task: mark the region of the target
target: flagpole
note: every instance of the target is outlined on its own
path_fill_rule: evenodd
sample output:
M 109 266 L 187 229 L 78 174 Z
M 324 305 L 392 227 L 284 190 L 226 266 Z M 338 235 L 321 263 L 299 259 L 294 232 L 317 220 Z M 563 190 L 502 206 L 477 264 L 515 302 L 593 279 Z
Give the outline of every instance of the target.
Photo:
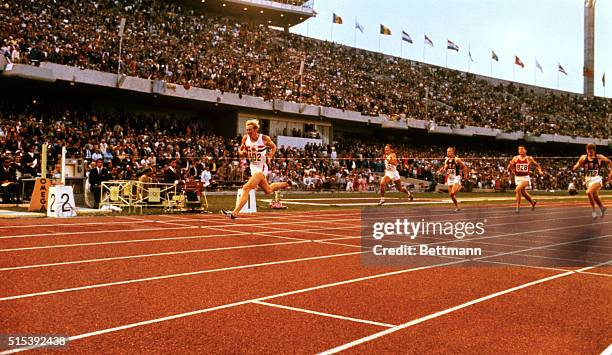
M 331 40 L 330 40 L 333 44 L 333 34 L 334 22 L 332 22 L 331 27 Z
M 357 20 L 355 16 L 354 36 L 354 45 L 355 49 L 357 47 L 356 44 L 357 32 L 356 34 L 357 28 Z
M 512 80 L 513 81 L 515 81 L 515 68 L 516 64 L 514 62 L 513 64 L 513 70 L 512 75 L 513 73 Z
M 468 44 L 468 68 L 467 72 L 470 73 L 471 57 L 470 59 L 471 53 L 471 46 L 472 45 Z
M 490 74 L 491 78 L 493 76 L 492 74 L 493 60 L 491 55 L 490 62 Z
M 557 89 L 559 89 L 559 70 L 557 70 Z
M 378 40 L 379 44 L 378 42 L 379 46 L 378 46 L 379 52 L 381 52 L 382 54 L 381 49 L 381 38 L 382 36 L 379 32 L 379 42 Z
M 447 44 L 446 55 L 445 67 L 448 68 L 448 46 Z
M 423 57 L 422 61 L 424 62 L 425 61 L 425 57 L 426 45 L 427 44 L 423 43 Z
M 536 85 L 537 79 L 537 65 L 534 69 L 534 85 Z M 536 62 L 537 64 L 537 60 L 536 58 Z

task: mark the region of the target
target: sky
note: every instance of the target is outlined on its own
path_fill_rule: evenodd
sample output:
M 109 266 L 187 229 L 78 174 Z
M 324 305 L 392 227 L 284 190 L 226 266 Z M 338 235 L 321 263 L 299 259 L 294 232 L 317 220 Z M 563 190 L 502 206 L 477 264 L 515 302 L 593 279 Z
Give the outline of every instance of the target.
M 314 0 L 314 6 L 317 16 L 291 28 L 291 32 L 324 40 L 332 40 L 339 43 L 388 54 L 440 66 L 527 84 L 581 93 L 583 89 L 583 64 L 584 0 Z M 602 75 L 605 71 L 608 86 L 605 96 L 612 97 L 612 0 L 597 0 L 595 11 L 595 95 L 604 96 Z M 391 29 L 392 35 L 379 37 L 380 23 Z M 460 47 L 459 53 L 446 49 L 447 38 Z M 402 29 L 413 38 L 414 45 L 401 41 Z M 343 25 L 332 24 L 332 13 L 342 16 Z M 524 69 L 514 65 L 514 55 L 519 57 L 525 65 Z M 424 33 L 434 42 L 434 48 L 424 45 Z M 491 63 L 491 49 L 498 55 L 500 61 Z M 355 19 L 364 27 L 364 32 L 355 31 Z M 558 74 L 558 63 L 560 63 L 569 75 Z M 543 73 L 536 69 L 535 62 L 536 58 L 543 69 Z M 469 61 L 468 50 L 471 52 L 474 62 Z

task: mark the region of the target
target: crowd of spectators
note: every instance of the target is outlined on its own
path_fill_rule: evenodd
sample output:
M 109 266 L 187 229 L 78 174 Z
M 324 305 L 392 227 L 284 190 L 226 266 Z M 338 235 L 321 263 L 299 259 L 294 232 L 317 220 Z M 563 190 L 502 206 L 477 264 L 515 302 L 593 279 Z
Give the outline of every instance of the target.
M 41 149 L 44 144 L 48 147 L 49 176 L 57 178 L 62 147 L 67 147 L 67 161 L 82 161 L 87 171 L 99 161 L 107 172 L 106 180 L 141 180 L 171 183 L 187 179 L 198 179 L 211 189 L 229 189 L 239 187 L 248 175 L 248 161 L 237 154 L 240 137 L 222 137 L 206 131 L 201 125 L 201 120 L 178 119 L 171 116 L 158 117 L 122 112 L 97 112 L 55 102 L 51 103 L 36 101 L 24 105 L 10 101 L 3 101 L 0 110 L 0 156 L 6 169 L 12 171 L 0 183 L 17 182 L 20 177 L 35 176 L 40 173 Z M 289 178 L 299 182 L 302 189 L 321 190 L 375 191 L 384 168 L 382 153 L 385 141 L 371 137 L 367 141 L 356 138 L 344 138 L 327 145 L 308 145 L 302 149 L 280 146 L 274 159 L 269 164 L 271 182 L 283 181 Z M 510 175 L 505 169 L 511 156 L 516 152 L 493 147 L 475 144 L 458 147 L 458 153 L 468 164 L 470 171 L 470 187 L 503 190 L 511 185 Z M 444 143 L 432 141 L 427 144 L 398 143 L 396 149 L 399 160 L 398 170 L 402 176 L 440 183 L 443 179 L 437 172 L 443 163 Z M 533 188 L 544 190 L 563 190 L 575 177 L 579 189 L 583 184 L 579 174 L 573 174 L 569 170 L 575 159 L 546 159 L 540 162 L 546 174 L 535 179 Z
M 35 64 L 46 61 L 108 72 L 117 72 L 119 40 L 117 31 L 121 17 L 127 18 L 122 57 L 122 74 L 179 84 L 189 88 L 193 86 L 271 99 L 280 99 L 357 111 L 370 115 L 384 114 L 393 120 L 413 118 L 427 120 L 438 125 L 464 126 L 469 125 L 496 128 L 506 131 L 522 131 L 536 135 L 545 133 L 604 138 L 612 137 L 612 104 L 608 99 L 550 92 L 540 93 L 515 85 L 494 85 L 465 72 L 455 71 L 309 38 L 230 18 L 200 13 L 175 3 L 152 0 L 67 0 L 59 3 L 51 0 L 23 0 L 3 3 L 0 9 L 1 52 L 10 62 Z M 299 70 L 302 60 L 304 64 L 303 87 L 299 87 Z

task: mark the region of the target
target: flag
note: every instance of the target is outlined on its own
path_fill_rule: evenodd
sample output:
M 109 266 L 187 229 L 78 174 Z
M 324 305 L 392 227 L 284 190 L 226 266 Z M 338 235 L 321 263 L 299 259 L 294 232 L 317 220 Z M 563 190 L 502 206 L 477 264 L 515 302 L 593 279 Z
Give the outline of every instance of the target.
M 517 65 L 521 67 L 522 68 L 526 67 L 525 66 L 524 64 L 519 57 L 515 55 L 515 65 Z
M 605 88 L 605 72 L 602 77 L 602 83 Z
M 543 74 L 543 69 L 537 59 L 535 60 L 536 68 L 539 69 Z
M 364 29 L 364 28 L 357 20 L 356 18 L 355 23 L 355 28 L 359 30 L 359 31 L 363 33 Z
M 594 73 L 592 69 L 585 67 L 583 69 L 583 76 L 592 78 L 594 77 Z
M 455 43 L 450 40 L 447 39 L 447 49 L 454 50 L 458 52 L 459 50 L 459 46 L 455 44 Z
M 336 24 L 343 24 L 343 22 L 342 18 L 334 13 L 333 14 L 332 22 Z
M 499 61 L 499 59 L 496 53 L 492 50 L 491 53 L 492 53 L 491 56 L 492 60 Z
M 471 54 L 471 50 L 469 50 L 468 55 L 469 53 L 469 58 L 471 62 L 474 62 L 473 58 Z
M 410 35 L 404 31 L 402 29 L 402 41 L 405 41 L 412 44 L 413 42 L 413 40 L 412 40 Z
M 380 34 L 385 35 L 391 35 L 391 30 L 387 27 L 382 24 L 380 26 Z
M 558 71 L 566 75 L 568 75 L 564 68 L 562 67 L 560 63 L 558 65 Z
M 431 46 L 432 47 L 434 46 L 433 42 L 425 33 L 424 38 L 424 43 Z

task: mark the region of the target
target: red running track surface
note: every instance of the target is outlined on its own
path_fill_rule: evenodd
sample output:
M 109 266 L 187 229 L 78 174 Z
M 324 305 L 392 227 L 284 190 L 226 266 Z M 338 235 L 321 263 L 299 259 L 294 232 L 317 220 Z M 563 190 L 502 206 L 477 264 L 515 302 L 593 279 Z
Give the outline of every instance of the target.
M 427 211 L 457 221 L 466 216 L 486 216 L 490 221 L 491 237 L 469 243 L 504 255 L 463 266 L 430 266 L 418 269 L 361 266 L 359 210 L 261 214 L 229 222 L 221 216 L 190 215 L 81 218 L 70 220 L 13 220 L 0 222 L 0 313 L 0 334 L 66 334 L 72 337 L 68 350 L 79 353 L 192 352 L 312 353 L 342 349 L 350 352 L 451 353 L 599 353 L 612 343 L 612 267 L 597 265 L 612 259 L 612 220 L 590 221 L 589 210 L 582 207 L 547 207 L 544 202 L 539 210 L 522 215 L 519 223 L 509 207 L 466 208 L 463 216 L 454 216 L 445 208 L 431 208 Z M 589 265 L 545 266 L 547 251 L 579 256 L 588 255 Z M 431 263 L 449 263 L 453 259 L 433 258 Z M 420 210 L 409 209 L 405 215 L 417 217 Z M 432 238 L 427 243 L 446 243 Z

